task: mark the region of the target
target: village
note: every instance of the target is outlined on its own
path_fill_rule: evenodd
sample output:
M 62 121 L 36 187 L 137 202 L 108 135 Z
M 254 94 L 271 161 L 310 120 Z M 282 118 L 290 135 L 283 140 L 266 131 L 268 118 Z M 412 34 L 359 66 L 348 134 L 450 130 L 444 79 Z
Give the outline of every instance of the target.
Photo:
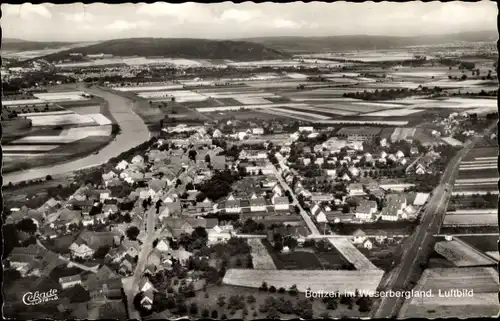
M 82 298 L 87 298 L 86 307 L 98 307 L 100 303 L 134 293 L 132 288 L 125 292 L 128 278 L 139 277 L 140 308 L 154 310 L 156 288 L 152 281 L 158 273 L 187 273 L 190 286 L 206 282 L 208 272 L 196 273 L 191 269 L 194 259 L 214 263 L 214 257 L 199 254 L 218 244 L 226 244 L 232 240 L 265 237 L 279 253 L 289 253 L 309 242 L 308 238 L 317 230 L 322 235 L 343 235 L 364 252 L 387 239 L 402 238 L 409 234 L 386 228 L 384 232 L 368 236 L 374 225 L 386 222 L 402 225 L 417 219 L 429 196 L 429 192 L 422 192 L 418 177 L 432 175 L 432 170 L 439 170 L 435 163 L 441 156 L 439 152 L 407 141 L 392 142 L 388 132 L 384 138 L 370 127 L 328 128 L 299 127 L 292 133 L 267 134 L 265 143 L 237 144 L 264 137 L 264 128 L 252 127 L 239 132 L 224 126 L 226 134 L 213 126 L 189 126 L 184 124 L 164 128 L 159 138 L 152 139 L 148 148 L 125 159 L 116 160 L 113 168 L 102 170 L 100 177 L 93 175 L 68 198 L 51 198 L 38 208 L 13 208 L 6 222 L 35 240 L 27 247 L 14 246 L 8 258 L 9 266 L 22 279 L 35 277 L 43 282 L 46 277 L 58 283 L 63 291 L 70 293 L 77 302 Z M 252 259 L 238 261 L 235 267 L 252 267 Z M 153 239 L 150 252 L 140 256 L 148 241 Z M 342 229 L 343 225 L 357 226 L 356 230 Z M 208 265 L 219 273 L 220 265 Z M 416 183 L 408 183 L 408 177 L 413 177 Z

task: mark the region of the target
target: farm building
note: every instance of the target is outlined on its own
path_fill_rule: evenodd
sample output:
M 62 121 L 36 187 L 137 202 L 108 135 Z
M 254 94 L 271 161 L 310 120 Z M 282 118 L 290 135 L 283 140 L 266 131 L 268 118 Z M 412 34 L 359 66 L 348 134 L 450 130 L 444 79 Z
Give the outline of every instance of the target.
M 337 136 L 346 137 L 348 141 L 365 141 L 373 138 L 377 136 L 381 133 L 381 129 L 376 127 L 344 127 L 337 132 Z

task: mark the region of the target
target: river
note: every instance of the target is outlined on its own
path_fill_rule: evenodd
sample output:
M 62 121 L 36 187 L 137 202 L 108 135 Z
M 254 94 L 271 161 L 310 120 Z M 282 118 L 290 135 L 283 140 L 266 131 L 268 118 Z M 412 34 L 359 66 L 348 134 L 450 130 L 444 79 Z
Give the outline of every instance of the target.
M 8 184 L 10 182 L 14 184 L 23 181 L 44 178 L 48 175 L 53 176 L 86 168 L 103 164 L 112 158 L 150 139 L 149 130 L 140 117 L 134 113 L 132 109 L 134 102 L 125 98 L 96 87 L 78 88 L 108 101 L 110 112 L 119 125 L 121 130 L 114 140 L 100 150 L 98 154 L 92 154 L 86 157 L 60 164 L 35 168 L 27 170 L 3 174 L 4 184 Z

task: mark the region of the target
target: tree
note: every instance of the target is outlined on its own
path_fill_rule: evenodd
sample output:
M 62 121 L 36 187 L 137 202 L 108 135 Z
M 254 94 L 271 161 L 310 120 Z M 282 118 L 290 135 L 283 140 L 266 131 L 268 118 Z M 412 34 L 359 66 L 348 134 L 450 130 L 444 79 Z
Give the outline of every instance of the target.
M 205 158 L 205 162 L 208 164 L 212 163 L 211 162 L 211 159 L 209 154 L 206 154 Z
M 296 284 L 293 284 L 289 289 L 289 293 L 290 295 L 294 295 L 294 296 L 298 294 L 298 289 Z
M 189 313 L 193 315 L 199 314 L 198 313 L 198 307 L 196 303 L 197 302 L 192 302 L 189 309 Z
M 263 282 L 259 288 L 260 291 L 266 291 L 268 290 L 268 286 L 266 282 Z
M 252 295 L 248 295 L 247 299 L 247 303 L 252 304 L 256 302 L 256 298 Z
M 196 158 L 197 154 L 196 150 L 190 150 L 188 153 L 189 158 L 194 161 L 196 161 Z
M 186 190 L 194 190 L 194 185 L 190 182 L 186 184 Z
M 217 319 L 218 317 L 218 311 L 216 310 L 212 310 L 211 315 L 210 315 L 212 319 Z
M 274 293 L 276 292 L 276 287 L 272 285 L 269 287 L 269 292 Z
M 225 297 L 223 296 L 219 296 L 217 300 L 217 305 L 218 303 L 219 307 L 223 307 L 226 303 L 225 301 Z
M 46 178 L 47 181 L 49 181 L 53 179 L 51 175 L 47 175 Z
M 126 230 L 126 234 L 129 239 L 132 240 L 136 240 L 140 232 L 139 228 L 135 226 L 131 226 Z
M 321 313 L 320 316 L 321 318 L 328 319 L 330 318 L 330 315 L 328 311 L 325 311 Z
M 15 225 L 16 229 L 30 234 L 34 234 L 37 230 L 37 226 L 31 218 L 25 218 L 23 219 Z
M 101 246 L 95 251 L 93 257 L 97 259 L 104 259 L 104 258 L 108 253 L 110 249 L 110 247 L 108 246 Z

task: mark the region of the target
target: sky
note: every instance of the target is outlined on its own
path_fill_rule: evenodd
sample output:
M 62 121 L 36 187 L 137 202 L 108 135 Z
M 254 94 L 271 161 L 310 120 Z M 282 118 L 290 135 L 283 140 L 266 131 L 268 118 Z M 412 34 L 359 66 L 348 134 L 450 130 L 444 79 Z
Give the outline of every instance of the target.
M 260 4 L 249 2 L 238 4 L 227 2 L 211 4 L 190 3 L 176 4 L 160 3 L 146 4 L 142 3 L 134 4 L 55 4 L 47 3 L 41 4 L 1 5 L 2 15 L 0 22 L 4 37 L 36 41 L 98 41 L 118 38 L 141 37 L 230 39 L 252 37 L 281 36 L 383 35 L 406 36 L 454 33 L 469 31 L 496 30 L 497 6 L 494 1 L 483 1 L 472 3 L 459 1 L 443 3 L 437 1 L 426 3 L 414 1 L 401 3 L 389 2 L 376 3 L 372 2 L 356 3 L 338 2 L 332 3 L 314 2 L 306 3 L 300 2 L 281 4 L 268 2 Z

